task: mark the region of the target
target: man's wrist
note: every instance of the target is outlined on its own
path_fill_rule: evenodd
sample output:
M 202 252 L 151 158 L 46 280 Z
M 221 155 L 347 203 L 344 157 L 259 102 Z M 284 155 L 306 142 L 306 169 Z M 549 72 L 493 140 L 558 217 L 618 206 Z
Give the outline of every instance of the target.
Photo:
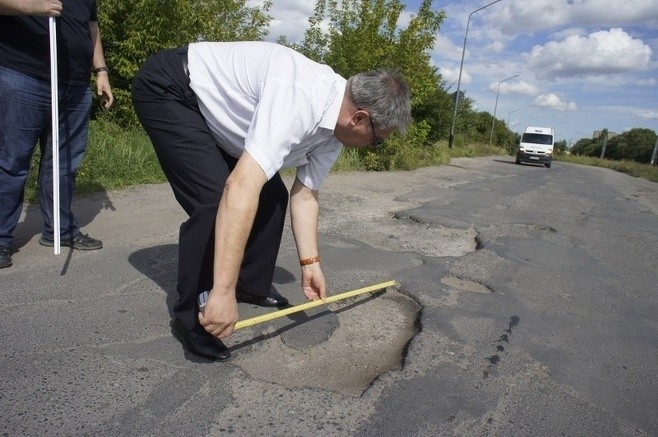
M 320 256 L 316 256 L 314 257 L 308 258 L 300 260 L 300 266 L 304 266 L 320 262 Z
M 101 66 L 103 67 L 94 68 L 93 71 L 96 75 L 97 74 L 104 72 L 109 74 L 109 68 L 106 66 Z

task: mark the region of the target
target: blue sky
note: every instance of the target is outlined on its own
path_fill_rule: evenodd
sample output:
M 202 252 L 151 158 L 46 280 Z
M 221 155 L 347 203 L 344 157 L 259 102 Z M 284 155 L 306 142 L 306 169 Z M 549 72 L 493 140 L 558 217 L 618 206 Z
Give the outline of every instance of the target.
M 496 108 L 496 118 L 509 123 L 512 130 L 520 131 L 527 125 L 553 126 L 558 139 L 566 139 L 570 144 L 581 138 L 590 138 L 594 131 L 604 129 L 618 133 L 637 127 L 648 128 L 658 132 L 658 0 L 502 0 L 471 15 L 460 87 L 474 101 L 476 108 L 493 114 Z M 494 0 L 435 1 L 432 6 L 445 11 L 447 15 L 438 33 L 431 59 L 446 81 L 456 91 L 468 14 Z M 270 40 L 285 34 L 291 42 L 300 40 L 315 6 L 315 0 L 273 0 Z M 406 0 L 407 9 L 399 24 L 404 26 L 411 15 L 418 11 L 420 0 Z

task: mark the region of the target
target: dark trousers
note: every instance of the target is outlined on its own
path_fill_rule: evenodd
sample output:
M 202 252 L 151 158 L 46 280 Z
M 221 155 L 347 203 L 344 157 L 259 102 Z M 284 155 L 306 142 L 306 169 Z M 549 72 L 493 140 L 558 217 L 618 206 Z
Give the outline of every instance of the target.
M 36 144 L 40 144 L 41 156 L 39 167 L 37 192 L 44 224 L 42 232 L 43 237 L 52 241 L 54 237 L 53 223 L 56 212 L 60 218 L 60 234 L 63 240 L 76 237 L 80 232 L 76 218 L 71 209 L 77 171 L 82 163 L 87 147 L 89 119 L 92 99 L 89 85 L 59 85 L 59 161 L 60 211 L 53 212 L 52 130 L 51 121 L 51 91 L 50 84 L 7 68 L 0 66 L 0 245 L 10 246 L 13 240 L 13 232 L 19 222 L 23 204 L 24 190 Z
M 137 74 L 132 85 L 133 102 L 137 115 L 151 140 L 162 168 L 172 188 L 175 198 L 190 217 L 180 226 L 179 239 L 178 283 L 179 300 L 174 307 L 174 316 L 189 329 L 204 329 L 198 324 L 196 298 L 201 291 L 211 289 L 213 284 L 214 232 L 216 214 L 225 183 L 237 160 L 223 152 L 212 135 L 200 111 L 183 64 L 186 59 L 186 48 L 166 50 L 150 57 Z M 270 290 L 282 235 L 288 198 L 287 188 L 277 173 L 261 190 L 257 214 L 247 244 L 236 290 L 266 296 Z

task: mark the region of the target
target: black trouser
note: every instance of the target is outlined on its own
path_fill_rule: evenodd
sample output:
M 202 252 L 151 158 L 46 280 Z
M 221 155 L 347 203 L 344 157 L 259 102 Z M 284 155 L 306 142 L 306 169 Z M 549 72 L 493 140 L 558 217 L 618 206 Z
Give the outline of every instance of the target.
M 216 214 L 225 183 L 237 160 L 221 150 L 211 133 L 198 107 L 196 97 L 189 86 L 189 78 L 186 71 L 186 48 L 166 50 L 150 57 L 137 74 L 132 85 L 133 102 L 137 114 L 152 142 L 160 163 L 178 201 L 190 218 L 180 226 L 179 242 L 178 283 L 179 301 L 174 307 L 174 316 L 189 329 L 202 329 L 198 323 L 196 300 L 202 290 L 211 290 L 213 283 L 214 231 Z M 288 198 L 287 188 L 277 173 L 264 187 L 260 195 L 258 209 L 246 248 L 236 290 L 266 296 L 270 290 L 283 229 Z

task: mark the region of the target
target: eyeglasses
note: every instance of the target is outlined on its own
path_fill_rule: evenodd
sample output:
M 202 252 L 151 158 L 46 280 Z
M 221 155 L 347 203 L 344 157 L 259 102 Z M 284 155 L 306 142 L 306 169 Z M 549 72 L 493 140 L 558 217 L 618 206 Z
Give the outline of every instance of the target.
M 371 147 L 376 148 L 378 148 L 382 146 L 384 142 L 384 140 L 378 137 L 377 136 L 375 132 L 375 127 L 371 116 L 369 112 L 362 108 L 357 108 L 357 110 L 361 110 L 365 111 L 368 115 L 371 127 L 373 134 L 373 140 L 371 144 Z

